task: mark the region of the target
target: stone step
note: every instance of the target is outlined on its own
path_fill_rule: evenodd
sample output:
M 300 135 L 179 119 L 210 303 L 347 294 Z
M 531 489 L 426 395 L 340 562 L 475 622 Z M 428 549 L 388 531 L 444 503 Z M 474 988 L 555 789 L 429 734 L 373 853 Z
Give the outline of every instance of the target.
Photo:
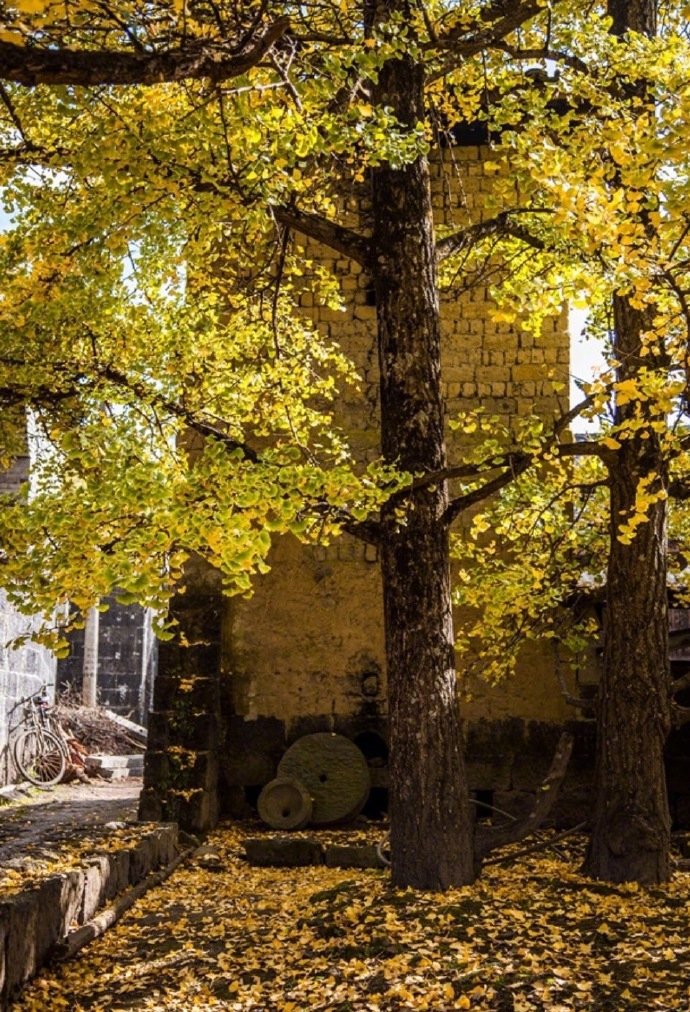
M 144 754 L 134 754 L 121 756 L 107 755 L 89 755 L 84 758 L 87 773 L 95 774 L 110 780 L 122 780 L 131 776 L 136 777 L 143 777 L 144 765 Z
M 295 867 L 325 864 L 330 867 L 353 868 L 384 868 L 388 863 L 382 848 L 375 845 L 339 845 L 328 843 L 322 843 L 317 837 L 292 836 L 285 835 L 247 838 L 244 843 L 246 860 L 252 865 L 275 867 Z
M 91 762 L 101 768 L 109 769 L 124 768 L 132 769 L 137 768 L 143 768 L 144 762 L 144 754 L 116 755 L 108 755 L 96 754 L 86 756 L 86 761 Z

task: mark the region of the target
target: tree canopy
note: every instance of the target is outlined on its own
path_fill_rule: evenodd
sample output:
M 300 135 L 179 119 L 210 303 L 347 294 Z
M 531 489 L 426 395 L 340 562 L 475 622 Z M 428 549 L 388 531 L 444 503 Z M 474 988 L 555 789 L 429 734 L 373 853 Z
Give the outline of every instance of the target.
M 27 3 L 3 5 L 0 50 L 3 202 L 11 223 L 2 239 L 2 405 L 30 405 L 43 459 L 30 507 L 4 510 L 5 582 L 22 586 L 28 605 L 48 607 L 57 587 L 81 608 L 112 585 L 160 605 L 185 550 L 200 552 L 224 568 L 230 585 L 244 591 L 266 553 L 269 530 L 327 529 L 330 521 L 360 521 L 380 504 L 391 475 L 373 467 L 368 475 L 348 460 L 346 438 L 333 430 L 328 404 L 340 384 L 355 381 L 351 364 L 292 309 L 306 267 L 287 230 L 300 230 L 365 264 L 370 253 L 365 232 L 342 223 L 339 201 L 372 165 L 405 163 L 460 119 L 484 119 L 494 131 L 495 168 L 508 168 L 492 214 L 482 222 L 466 214 L 437 243 L 448 279 L 474 271 L 477 284 L 499 237 L 511 271 L 500 276 L 501 313 L 534 328 L 570 294 L 586 299 L 604 331 L 609 293 L 627 286 L 641 305 L 654 300 L 654 324 L 645 341 L 652 352 L 661 334 L 674 363 L 672 385 L 651 354 L 650 368 L 621 386 L 605 375 L 589 392 L 598 408 L 611 396 L 658 400 L 662 414 L 685 387 L 684 336 L 686 44 L 679 5 L 666 5 L 663 37 L 615 42 L 603 9 L 581 19 L 568 3 L 432 5 L 376 25 L 362 5 Z M 390 109 L 372 103 L 372 89 L 383 62 L 413 48 L 427 79 L 427 117 L 411 129 L 398 123 Z M 210 438 L 193 469 L 174 435 L 192 429 Z M 312 263 L 309 282 L 330 305 L 343 304 L 334 282 Z M 628 108 L 626 81 L 636 81 L 641 67 L 653 100 Z M 45 530 L 41 575 L 20 563 L 39 530 Z M 529 69 L 559 69 L 540 86 Z M 610 431 L 601 452 L 622 434 Z
M 610 547 L 663 543 L 669 468 L 684 450 L 683 423 L 668 425 L 671 410 L 683 419 L 688 365 L 688 46 L 684 4 L 641 2 L 581 5 L 568 0 L 325 3 L 183 2 L 135 3 L 24 1 L 0 6 L 0 186 L 9 224 L 0 244 L 0 402 L 16 431 L 20 411 L 28 407 L 40 461 L 27 502 L 7 503 L 0 516 L 4 583 L 22 607 L 48 609 L 64 598 L 82 611 L 110 589 L 163 609 L 191 552 L 220 567 L 230 592 L 250 592 L 252 576 L 263 569 L 273 532 L 325 538 L 344 528 L 381 546 L 394 755 L 409 756 L 391 812 L 421 813 L 417 836 L 444 840 L 421 873 L 393 861 L 397 881 L 442 888 L 473 877 L 472 860 L 452 842 L 467 835 L 460 734 L 455 711 L 448 567 L 448 527 L 469 508 L 532 468 L 586 453 L 604 463 L 614 506 Z M 609 369 L 585 390 L 589 412 L 613 411 L 600 437 L 574 447 L 565 434 L 572 413 L 527 423 L 458 461 L 447 459 L 440 379 L 439 286 L 491 288 L 498 318 L 539 335 L 544 321 L 572 297 L 591 307 L 593 332 L 610 339 Z M 357 379 L 344 354 L 298 310 L 303 290 L 335 309 L 348 298 L 321 264 L 307 259 L 300 235 L 325 245 L 370 277 L 376 302 L 382 454 L 372 465 L 357 461 L 333 418 L 341 387 Z M 482 123 L 498 185 L 481 213 L 461 204 L 443 227 L 433 230 L 427 155 L 452 140 L 457 123 Z M 453 786 L 446 812 L 425 798 L 423 765 L 432 753 L 442 760 L 435 780 Z M 373 206 L 368 220 L 353 220 L 347 201 L 366 184 Z M 404 632 L 421 610 L 427 625 L 415 646 Z M 394 854 L 409 854 L 411 837 L 394 839 Z M 5 462 L 19 443 L 17 433 L 5 446 Z

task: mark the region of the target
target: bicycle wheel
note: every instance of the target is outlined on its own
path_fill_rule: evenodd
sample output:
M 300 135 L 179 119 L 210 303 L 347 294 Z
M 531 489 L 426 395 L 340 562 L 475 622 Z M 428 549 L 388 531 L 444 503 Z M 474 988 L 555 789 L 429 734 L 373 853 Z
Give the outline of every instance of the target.
M 17 739 L 14 745 L 14 759 L 17 770 L 29 782 L 39 787 L 46 788 L 57 784 L 63 777 L 66 767 L 66 760 L 62 745 L 57 736 L 50 731 L 30 729 L 23 732 Z

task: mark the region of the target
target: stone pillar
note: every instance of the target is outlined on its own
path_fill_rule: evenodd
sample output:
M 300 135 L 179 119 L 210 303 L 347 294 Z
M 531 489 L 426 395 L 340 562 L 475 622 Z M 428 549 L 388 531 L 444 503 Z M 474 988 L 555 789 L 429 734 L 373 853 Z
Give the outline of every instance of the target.
M 92 607 L 87 611 L 84 634 L 84 652 L 82 672 L 82 702 L 84 706 L 95 708 L 97 704 L 97 699 L 99 656 L 99 637 L 100 613 L 97 607 Z
M 171 605 L 171 614 L 178 623 L 173 640 L 160 643 L 158 671 L 154 687 L 154 706 L 149 716 L 147 753 L 145 759 L 144 786 L 140 800 L 139 815 L 140 820 L 175 821 L 186 831 L 203 832 L 213 827 L 218 819 L 218 756 L 220 736 L 221 606 L 222 601 L 219 574 L 204 562 L 195 558 L 188 564 L 185 576 L 186 592 L 175 597 Z

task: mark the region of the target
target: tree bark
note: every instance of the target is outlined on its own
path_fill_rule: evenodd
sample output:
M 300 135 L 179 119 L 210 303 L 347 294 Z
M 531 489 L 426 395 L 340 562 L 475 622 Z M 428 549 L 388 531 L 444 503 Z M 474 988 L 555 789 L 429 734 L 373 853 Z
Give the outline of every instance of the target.
M 668 638 L 667 571 L 667 505 L 665 497 L 650 506 L 647 522 L 638 527 L 630 545 L 618 540 L 619 527 L 635 512 L 636 495 L 641 481 L 651 481 L 649 491 L 668 492 L 667 467 L 658 434 L 650 425 L 629 435 L 609 461 L 610 501 L 610 549 L 608 565 L 603 668 L 598 700 L 597 723 L 596 798 L 592 833 L 584 868 L 592 876 L 614 882 L 633 881 L 650 885 L 669 879 L 670 821 L 663 757 L 664 744 L 670 728 L 670 672 Z M 642 335 L 650 328 L 651 311 L 633 307 L 626 295 L 613 296 L 615 358 L 619 382 L 636 377 L 642 368 L 654 366 L 653 356 L 640 357 Z M 652 36 L 656 29 L 656 0 L 637 0 L 631 3 L 608 0 L 613 34 L 622 35 L 630 30 Z M 639 414 L 649 423 L 666 419 L 646 402 L 617 405 L 615 423 L 621 425 Z M 636 82 L 629 89 L 631 101 L 645 97 L 644 82 Z
M 391 742 L 391 778 L 390 799 L 392 878 L 395 885 L 436 891 L 474 881 L 472 834 L 457 695 L 450 590 L 448 530 L 442 518 L 448 502 L 446 482 L 420 489 L 409 498 L 402 516 L 391 506 L 383 512 L 382 567 Z M 425 156 L 399 169 L 384 165 L 373 170 L 373 281 L 377 302 L 381 405 L 382 449 L 386 460 L 410 472 L 442 470 L 446 465 L 440 373 L 440 324 L 429 172 Z M 423 69 L 408 56 L 385 64 L 377 85 L 377 104 L 393 108 L 401 122 L 413 128 L 423 117 Z
M 609 465 L 610 491 L 610 551 L 608 565 L 603 668 L 598 700 L 597 723 L 596 798 L 592 833 L 584 869 L 594 877 L 616 882 L 631 881 L 654 885 L 669 879 L 670 821 L 662 750 L 670 727 L 670 674 L 668 642 L 666 499 L 655 502 L 649 510 L 647 522 L 638 527 L 630 545 L 617 540 L 620 525 L 633 514 L 639 481 L 654 476 L 654 488 L 667 487 L 666 467 L 657 434 L 648 430 L 646 440 L 639 436 L 624 440 Z M 624 364 L 618 370 L 619 379 L 631 377 L 639 366 L 640 335 L 645 328 L 644 313 L 631 307 L 625 296 L 614 297 L 617 356 Z M 633 408 L 629 405 L 617 410 L 617 421 L 622 423 Z
M 612 33 L 617 36 L 621 36 L 631 30 L 652 37 L 656 35 L 657 27 L 657 5 L 656 0 L 608 0 L 608 13 L 612 20 Z

